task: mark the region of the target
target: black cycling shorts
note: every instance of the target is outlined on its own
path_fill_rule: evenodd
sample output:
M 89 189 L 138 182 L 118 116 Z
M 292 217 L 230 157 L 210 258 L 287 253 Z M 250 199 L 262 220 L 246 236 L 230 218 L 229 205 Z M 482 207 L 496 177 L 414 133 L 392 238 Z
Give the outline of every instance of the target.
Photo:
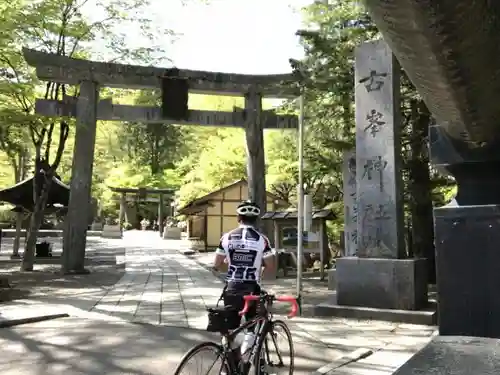
M 255 282 L 228 282 L 223 295 L 224 306 L 231 306 L 234 311 L 229 316 L 227 329 L 234 330 L 240 326 L 241 318 L 238 312 L 244 309 L 245 302 L 242 296 L 252 294 L 259 295 L 261 291 L 260 285 Z M 247 313 L 245 315 L 245 319 L 248 321 L 254 318 L 257 314 L 257 306 L 255 302 L 252 302 Z

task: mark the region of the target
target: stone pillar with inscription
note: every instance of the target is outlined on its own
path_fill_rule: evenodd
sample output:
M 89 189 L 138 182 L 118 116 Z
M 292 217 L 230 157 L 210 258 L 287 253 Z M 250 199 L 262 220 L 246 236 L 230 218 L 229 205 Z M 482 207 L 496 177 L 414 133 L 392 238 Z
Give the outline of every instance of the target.
M 356 140 L 357 240 L 357 257 L 345 257 L 337 261 L 337 304 L 344 305 L 389 309 L 414 310 L 422 308 L 427 304 L 427 284 L 425 259 L 404 259 L 406 254 L 404 236 L 401 165 L 400 116 L 400 68 L 390 49 L 383 40 L 363 43 L 356 49 L 355 56 Z
M 355 89 L 356 111 L 356 159 L 358 206 L 360 214 L 358 225 L 359 240 L 358 245 L 358 257 L 393 258 L 403 258 L 405 251 L 403 228 L 403 215 L 401 163 L 400 112 L 400 81 L 399 66 L 392 53 L 383 41 L 363 44 L 356 50 Z
M 354 151 L 346 151 L 343 156 L 343 172 L 344 216 L 344 256 L 356 256 L 357 254 L 358 213 L 357 208 L 356 173 L 356 157 Z

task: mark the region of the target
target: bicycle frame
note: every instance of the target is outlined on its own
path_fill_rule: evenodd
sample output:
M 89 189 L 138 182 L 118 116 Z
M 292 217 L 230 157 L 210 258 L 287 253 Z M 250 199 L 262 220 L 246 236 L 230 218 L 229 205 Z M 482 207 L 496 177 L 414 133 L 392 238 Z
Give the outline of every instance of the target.
M 243 331 L 251 327 L 256 327 L 255 331 L 256 338 L 251 349 L 250 355 L 248 359 L 248 363 L 253 363 L 257 354 L 256 352 L 260 342 L 265 339 L 264 335 L 272 321 L 272 313 L 268 310 L 270 303 L 266 308 L 266 314 L 262 316 L 257 316 L 244 323 L 236 329 L 229 333 L 222 335 L 222 342 L 226 359 L 231 359 L 229 365 L 229 369 L 233 374 L 237 368 L 238 370 L 237 364 L 233 363 L 234 357 L 226 355 L 231 351 L 231 344 L 237 335 Z M 248 375 L 248 370 L 247 373 L 241 375 Z

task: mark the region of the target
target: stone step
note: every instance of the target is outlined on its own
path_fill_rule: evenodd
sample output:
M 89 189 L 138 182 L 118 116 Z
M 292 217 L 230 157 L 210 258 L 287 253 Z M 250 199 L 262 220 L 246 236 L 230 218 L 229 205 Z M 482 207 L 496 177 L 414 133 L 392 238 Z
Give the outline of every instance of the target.
M 339 305 L 333 302 L 325 302 L 314 306 L 314 316 L 319 317 L 337 317 L 357 319 L 378 320 L 411 324 L 432 325 L 437 325 L 437 312 L 435 306 L 431 305 L 428 309 L 415 311 L 409 310 L 384 309 L 353 306 L 347 306 Z

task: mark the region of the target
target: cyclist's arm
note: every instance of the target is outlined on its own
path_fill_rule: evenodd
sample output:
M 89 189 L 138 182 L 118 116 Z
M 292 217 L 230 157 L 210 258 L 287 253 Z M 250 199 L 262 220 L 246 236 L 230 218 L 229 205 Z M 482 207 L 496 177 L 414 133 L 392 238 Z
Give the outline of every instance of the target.
M 227 271 L 227 263 L 225 262 L 226 258 L 226 252 L 224 244 L 224 236 L 223 236 L 220 241 L 219 245 L 216 250 L 215 253 L 213 268 L 218 271 Z
M 263 266 L 264 270 L 263 272 L 268 275 L 272 275 L 274 273 L 275 267 L 275 257 L 270 245 L 269 241 L 267 237 L 264 237 L 265 246 L 263 252 Z

